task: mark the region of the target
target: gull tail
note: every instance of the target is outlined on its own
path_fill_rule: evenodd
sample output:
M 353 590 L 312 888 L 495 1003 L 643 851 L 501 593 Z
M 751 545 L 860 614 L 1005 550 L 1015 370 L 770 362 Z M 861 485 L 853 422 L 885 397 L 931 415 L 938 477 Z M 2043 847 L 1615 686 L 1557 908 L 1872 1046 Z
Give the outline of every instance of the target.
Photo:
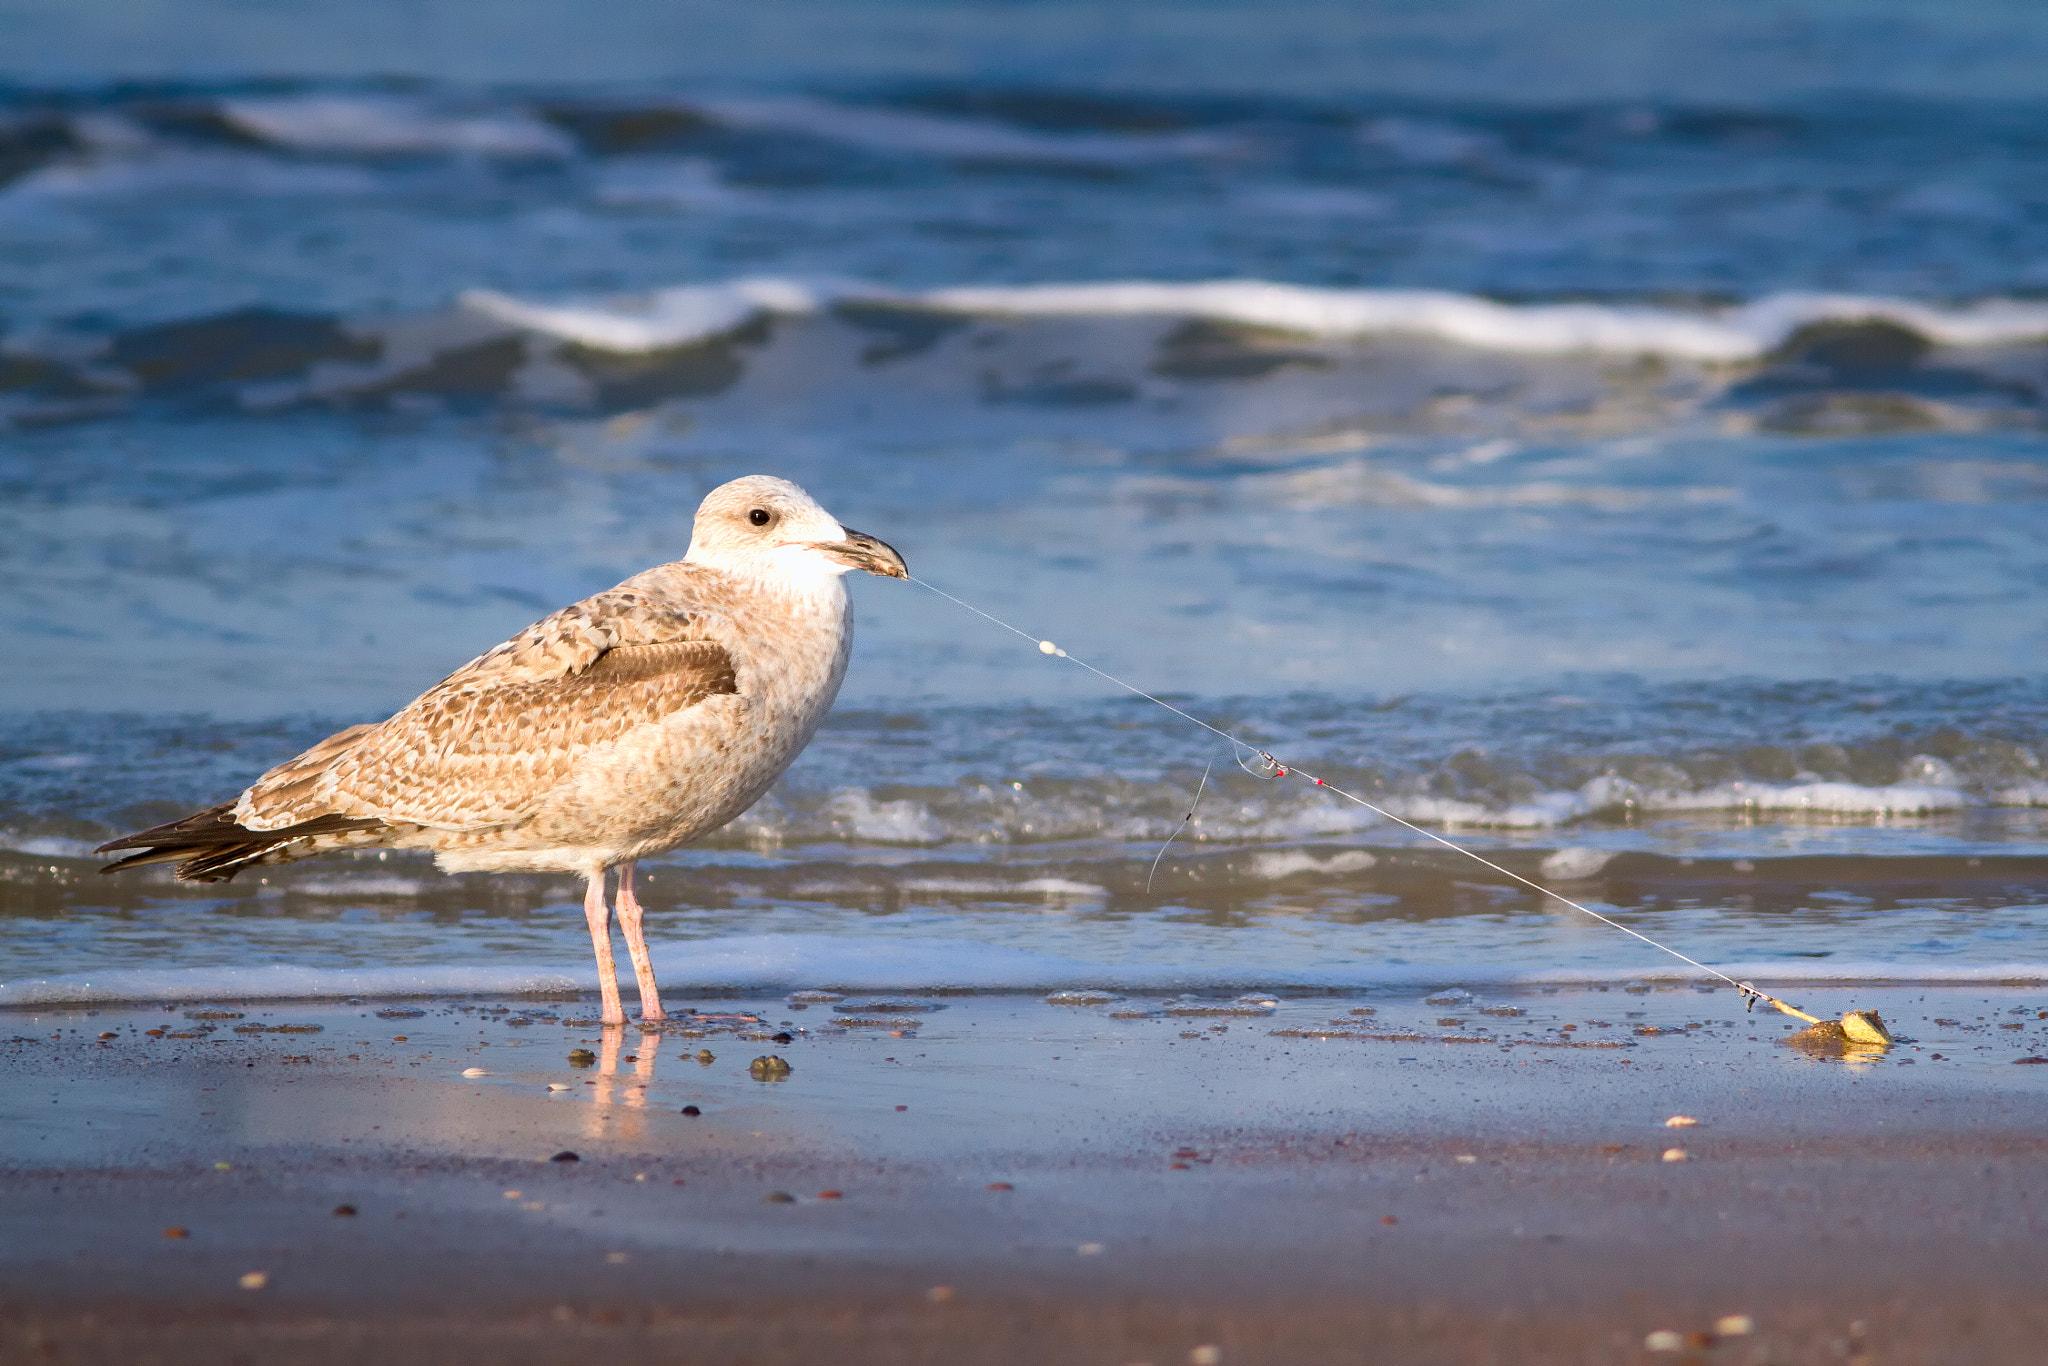
M 140 850 L 102 868 L 102 873 L 161 863 L 176 863 L 175 876 L 179 881 L 207 883 L 227 881 L 246 866 L 290 861 L 328 846 L 312 843 L 316 838 L 382 829 L 388 823 L 376 818 L 356 818 L 330 814 L 276 830 L 253 830 L 239 824 L 233 816 L 234 802 L 227 802 L 162 825 L 122 837 L 98 848 L 99 854 L 126 849 Z M 309 846 L 295 851 L 288 846 L 307 842 Z

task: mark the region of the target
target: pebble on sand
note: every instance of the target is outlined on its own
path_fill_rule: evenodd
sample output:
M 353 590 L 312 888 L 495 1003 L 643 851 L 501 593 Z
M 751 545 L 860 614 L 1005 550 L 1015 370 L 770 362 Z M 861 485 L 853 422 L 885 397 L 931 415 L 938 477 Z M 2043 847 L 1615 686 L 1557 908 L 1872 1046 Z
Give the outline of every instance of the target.
M 1189 1366 L 1220 1366 L 1222 1359 L 1222 1353 L 1219 1347 L 1213 1344 L 1202 1344 L 1191 1349 L 1188 1355 Z
M 1078 1256 L 1099 1256 L 1106 1250 L 1105 1245 L 1097 1242 L 1079 1244 L 1076 1250 Z
M 564 1092 L 574 1089 L 570 1084 L 564 1083 L 549 1083 L 546 1087 L 547 1091 L 552 1092 Z
M 937 1304 L 945 1303 L 954 1298 L 955 1292 L 952 1287 L 940 1285 L 929 1288 L 925 1293 L 925 1297 L 930 1303 Z
M 337 1217 L 354 1217 L 359 1212 L 354 1204 L 342 1203 L 333 1208 L 332 1214 Z
M 269 1282 L 269 1273 L 261 1271 L 251 1271 L 243 1274 L 239 1279 L 239 1284 L 242 1289 L 254 1291 L 266 1288 Z
M 559 1163 L 575 1163 L 580 1161 L 579 1155 L 572 1150 L 564 1150 L 554 1154 L 548 1161 Z
M 597 1055 L 591 1050 L 580 1048 L 569 1051 L 567 1055 L 567 1060 L 573 1068 L 587 1068 L 595 1065 L 597 1061 Z
M 792 1072 L 792 1067 L 786 1060 L 777 1055 L 764 1055 L 755 1058 L 749 1065 L 749 1073 L 756 1078 L 773 1078 L 778 1079 L 786 1077 Z
M 1659 1330 L 1649 1333 L 1644 1340 L 1644 1346 L 1646 1350 L 1654 1352 L 1676 1352 L 1684 1350 L 1685 1340 L 1683 1334 L 1670 1330 Z
M 1691 1156 L 1687 1150 L 1681 1148 L 1674 1147 L 1663 1150 L 1662 1161 L 1672 1163 L 1689 1161 Z
M 1013 1191 L 1015 1188 L 1012 1182 L 1000 1181 L 988 1183 L 984 1189 L 991 1191 Z
M 702 1112 L 699 1106 L 693 1104 L 689 1104 L 682 1107 L 681 1114 L 692 1117 L 700 1116 Z
M 1397 1217 L 1392 1215 L 1381 1216 L 1380 1222 L 1384 1225 L 1389 1226 L 1397 1225 L 1399 1221 Z
M 782 1191 L 772 1191 L 763 1196 L 763 1203 L 786 1204 L 792 1204 L 797 1203 L 796 1198 L 793 1194 Z
M 471 1067 L 463 1070 L 462 1076 L 471 1078 L 491 1075 L 488 1071 L 480 1067 Z
M 1664 1121 L 1664 1126 L 1670 1128 L 1679 1128 L 1696 1126 L 1700 1121 L 1693 1117 L 1681 1114 L 1671 1116 Z
M 1721 1316 L 1715 1320 L 1713 1332 L 1719 1337 L 1730 1337 L 1747 1336 L 1754 1332 L 1755 1326 L 1751 1316 L 1743 1314 Z
M 169 1226 L 162 1231 L 162 1236 L 167 1239 L 182 1240 L 190 1237 L 189 1230 L 181 1226 Z
M 816 1198 L 823 1200 L 839 1200 L 844 1198 L 843 1192 L 835 1189 L 829 1189 L 819 1192 Z

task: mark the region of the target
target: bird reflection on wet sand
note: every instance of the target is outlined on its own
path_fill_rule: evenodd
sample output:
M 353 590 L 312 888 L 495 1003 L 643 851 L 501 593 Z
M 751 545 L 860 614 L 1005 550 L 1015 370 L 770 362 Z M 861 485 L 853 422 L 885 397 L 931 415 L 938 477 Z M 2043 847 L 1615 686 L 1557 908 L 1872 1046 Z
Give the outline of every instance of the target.
M 645 1122 L 638 1112 L 646 1110 L 648 1092 L 655 1079 L 657 1055 L 663 1036 L 654 1032 L 641 1032 L 634 1052 L 624 1052 L 626 1031 L 608 1028 L 602 1031 L 595 1077 L 588 1082 L 593 1105 L 582 1126 L 585 1137 L 592 1139 L 644 1138 Z M 631 1065 L 631 1074 L 621 1075 L 621 1062 Z

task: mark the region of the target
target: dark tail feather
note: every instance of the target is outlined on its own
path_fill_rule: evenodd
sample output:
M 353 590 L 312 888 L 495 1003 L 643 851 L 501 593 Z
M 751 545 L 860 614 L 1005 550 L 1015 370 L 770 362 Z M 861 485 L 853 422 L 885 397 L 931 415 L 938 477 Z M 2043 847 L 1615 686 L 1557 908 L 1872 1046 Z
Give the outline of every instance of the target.
M 216 882 L 230 880 L 238 870 L 277 848 L 309 837 L 378 828 L 385 823 L 375 818 L 354 818 L 331 814 L 276 830 L 256 831 L 240 825 L 232 815 L 234 803 L 224 803 L 169 823 L 123 837 L 100 847 L 100 854 L 123 849 L 142 850 L 101 868 L 102 874 L 157 863 L 177 863 L 176 878 L 190 882 Z

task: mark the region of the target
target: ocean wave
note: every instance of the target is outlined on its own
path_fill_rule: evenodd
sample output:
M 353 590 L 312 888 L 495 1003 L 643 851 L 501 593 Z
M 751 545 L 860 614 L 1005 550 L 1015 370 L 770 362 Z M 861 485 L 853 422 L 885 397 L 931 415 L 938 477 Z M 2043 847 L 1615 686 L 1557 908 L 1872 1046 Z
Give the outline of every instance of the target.
M 365 155 L 448 154 L 520 158 L 561 158 L 575 154 L 576 144 L 567 134 L 521 112 L 466 113 L 439 109 L 426 102 L 390 96 L 310 93 L 266 98 L 230 98 L 220 101 L 218 109 L 231 125 L 277 147 L 308 153 Z
M 530 303 L 492 290 L 468 290 L 458 296 L 459 307 L 507 325 L 605 351 L 640 352 L 665 349 L 731 332 L 763 313 L 799 315 L 818 311 L 827 304 L 827 292 L 814 285 L 763 277 L 710 286 L 684 286 L 660 290 L 630 300 L 607 303 L 550 305 Z
M 1721 311 L 1632 304 L 1517 304 L 1431 291 L 1324 289 L 1259 281 L 1157 282 L 897 289 L 841 279 L 759 276 L 603 298 L 546 300 L 495 289 L 465 289 L 445 309 L 358 317 L 249 308 L 101 333 L 24 329 L 6 342 L 25 362 L 0 382 L 0 422 L 35 425 L 109 415 L 155 400 L 263 415 L 306 405 L 368 409 L 498 405 L 601 414 L 732 395 L 735 419 L 811 413 L 823 401 L 854 423 L 896 422 L 910 405 L 926 419 L 1031 427 L 1049 409 L 1093 410 L 1153 401 L 1163 441 L 1177 419 L 1200 426 L 1208 405 L 1184 402 L 1204 387 L 1272 383 L 1308 454 L 1333 423 L 1380 434 L 1607 435 L 1658 430 L 1764 430 L 1827 436 L 2040 425 L 2036 372 L 2048 343 L 2048 304 L 1997 298 L 1955 308 L 1877 296 L 1778 295 Z M 1249 488 L 1272 499 L 1467 510 L 1572 506 L 1621 514 L 1664 503 L 1728 499 L 1725 488 L 1653 489 L 1559 479 L 1465 485 L 1355 461 L 1330 468 L 1274 472 Z M 0 197 L 0 204 L 89 190 L 95 177 L 156 174 L 241 177 L 244 154 L 183 152 L 44 169 Z M 355 193 L 356 186 L 294 183 L 292 175 L 356 167 L 284 167 L 278 185 L 241 184 L 249 192 Z M 916 402 L 846 403 L 847 385 L 917 394 Z M 1659 359 L 1661 369 L 1615 365 L 1616 357 Z
M 798 97 L 716 98 L 698 101 L 694 106 L 728 127 L 792 132 L 881 152 L 904 153 L 951 159 L 1122 166 L 1160 159 L 1223 154 L 1243 145 L 1239 137 L 1207 132 L 1122 133 L 1106 132 L 1043 132 L 990 120 L 953 117 Z
M 549 305 L 481 291 L 463 295 L 464 304 L 561 339 L 616 350 L 655 349 L 716 336 L 761 313 L 810 314 L 838 304 L 880 304 L 964 315 L 1082 319 L 1122 317 L 1198 318 L 1319 338 L 1409 336 L 1484 350 L 1537 355 L 1654 355 L 1711 364 L 1759 361 L 1806 328 L 1827 324 L 1891 324 L 1940 346 L 1983 347 L 2048 339 L 2048 303 L 2002 297 L 1949 306 L 1887 296 L 1786 292 L 1724 309 L 1683 310 L 1642 304 L 1510 303 L 1436 290 L 1322 288 L 1261 280 L 1087 282 L 1005 286 L 958 286 L 906 292 L 858 283 L 751 277 L 719 285 L 680 287 L 630 299 Z
M 1360 794 L 1371 807 L 1319 789 L 1285 789 L 1243 800 L 1210 802 L 1197 811 L 1187 831 L 1203 848 L 1342 840 L 1385 830 L 1381 812 L 1429 828 L 1538 831 L 1656 817 L 1735 815 L 1858 823 L 1943 815 L 1973 809 L 2048 805 L 2048 784 L 1978 791 L 1908 782 L 1874 785 L 1835 780 L 1781 784 L 1741 780 L 1690 788 L 1650 785 L 1606 774 L 1573 788 L 1534 792 L 1517 799 L 1484 793 L 1455 797 L 1414 792 L 1412 779 L 1389 792 L 1365 786 Z M 848 787 L 824 794 L 786 785 L 774 800 L 737 821 L 729 838 L 742 845 L 788 849 L 822 843 L 891 846 L 987 845 L 1042 846 L 1073 841 L 1141 841 L 1163 837 L 1188 790 L 1176 783 L 1138 784 L 1114 778 L 1068 785 L 1056 794 L 1037 796 L 977 786 L 921 799 L 879 800 L 868 790 Z M 1335 863 L 1290 852 L 1265 856 L 1254 876 L 1273 879 L 1304 871 L 1347 872 L 1371 867 L 1371 855 L 1343 856 Z M 1526 784 L 1517 773 L 1500 784 L 1510 790 Z
M 54 161 L 25 174 L 0 191 L 0 205 L 24 207 L 42 203 L 204 193 L 259 197 L 358 197 L 376 194 L 384 188 L 372 173 L 358 166 L 327 163 L 295 163 L 248 151 L 152 145 Z
M 1447 827 L 1464 826 L 1533 829 L 1561 826 L 1609 811 L 1632 811 L 1647 814 L 1751 812 L 1857 818 L 1928 815 L 1980 805 L 2032 805 L 2033 788 L 2019 790 L 2031 800 L 2002 802 L 2005 792 L 1977 796 L 1957 788 L 1904 783 L 1876 786 L 1845 782 L 1815 782 L 1778 785 L 1741 780 L 1695 789 L 1648 787 L 1624 778 L 1602 776 L 1575 790 L 1545 792 L 1513 804 L 1493 805 L 1467 800 L 1414 796 L 1392 796 L 1376 803 L 1404 819 Z
M 653 946 L 653 958 L 667 994 L 673 997 L 699 990 L 782 992 L 819 988 L 848 992 L 1152 992 L 1305 989 L 1420 989 L 1695 982 L 1708 979 L 1694 968 L 1653 966 L 1538 969 L 1459 962 L 1433 964 L 1350 961 L 1275 971 L 1210 960 L 1100 962 L 960 939 L 866 939 L 836 934 L 745 935 Z M 587 963 L 505 963 L 490 965 L 437 964 L 387 968 L 319 968 L 272 964 L 232 967 L 156 967 L 60 974 L 0 982 L 0 1007 L 138 1001 L 329 999 L 595 991 L 595 968 Z M 1708 963 L 1732 977 L 1765 985 L 2048 983 L 2048 963 L 2028 961 L 1970 964 L 1862 960 L 1819 963 L 1779 959 Z

